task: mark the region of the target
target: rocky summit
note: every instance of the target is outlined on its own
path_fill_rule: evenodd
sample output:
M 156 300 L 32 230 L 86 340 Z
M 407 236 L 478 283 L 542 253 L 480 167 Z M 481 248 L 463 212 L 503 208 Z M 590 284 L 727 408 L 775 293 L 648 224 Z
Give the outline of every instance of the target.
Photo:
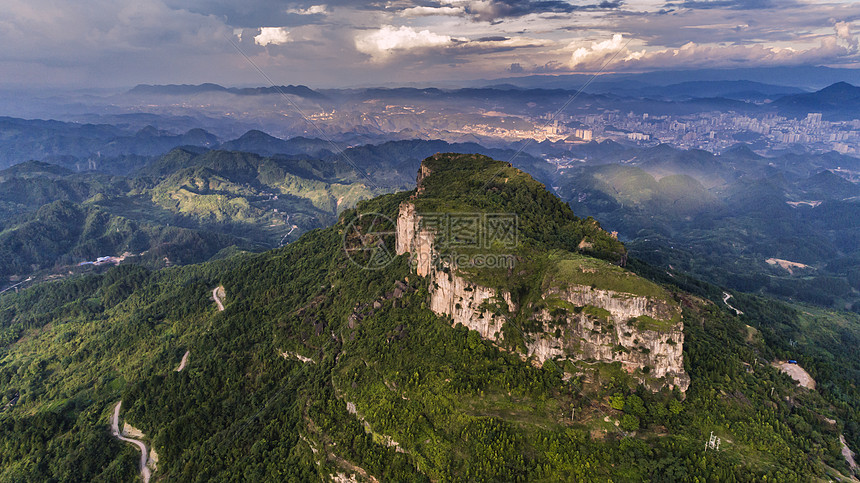
M 438 238 L 451 255 L 451 226 L 462 220 L 477 220 L 475 237 L 487 236 L 486 213 L 468 211 L 469 203 L 477 207 L 486 202 L 481 194 L 462 205 L 446 205 L 442 201 L 450 195 L 445 183 L 433 179 L 474 170 L 472 175 L 493 184 L 500 175 L 502 184 L 522 185 L 525 190 L 541 189 L 540 185 L 504 163 L 473 155 L 437 155 L 424 161 L 419 170 L 415 197 L 400 204 L 396 223 L 398 255 L 410 254 L 415 272 L 430 279 L 429 308 L 437 314 L 450 317 L 454 325 L 461 324 L 500 346 L 519 350 L 522 357 L 540 365 L 549 360 L 557 362 L 620 363 L 626 371 L 655 390 L 665 386 L 686 391 L 690 381 L 683 368 L 683 325 L 680 307 L 664 289 L 609 262 L 558 247 L 544 246 L 529 237 L 509 246 L 509 253 L 489 245 L 466 246 L 472 257 L 446 256 L 446 250 L 437 248 Z M 534 282 L 534 286 L 518 286 L 515 293 L 505 282 L 498 286 L 480 283 L 482 270 L 474 266 L 475 257 L 491 255 L 509 263 L 507 277 L 522 277 Z M 593 246 L 592 237 L 606 238 L 606 234 L 593 227 L 592 231 L 583 233 L 580 240 L 567 240 L 570 246 L 584 247 Z M 571 224 L 576 224 L 568 207 L 559 202 L 557 208 Z M 417 205 L 433 211 L 424 217 Z M 459 259 L 473 266 L 462 267 L 457 264 Z M 511 221 L 519 216 L 516 212 L 508 214 Z

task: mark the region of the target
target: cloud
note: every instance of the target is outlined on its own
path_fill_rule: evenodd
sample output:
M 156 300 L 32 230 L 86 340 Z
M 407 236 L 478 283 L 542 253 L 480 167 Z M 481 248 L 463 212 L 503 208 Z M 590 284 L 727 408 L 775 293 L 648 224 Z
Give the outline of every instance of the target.
M 455 16 L 462 15 L 466 12 L 463 6 L 441 6 L 437 7 L 425 6 L 417 6 L 404 9 L 399 14 L 402 16 L 412 18 L 426 16 Z
M 287 9 L 286 12 L 288 13 L 300 15 L 323 15 L 327 13 L 327 5 L 313 5 L 305 9 L 299 8 L 295 8 Z
M 589 48 L 583 47 L 576 48 L 571 56 L 570 63 L 570 67 L 574 69 L 581 67 L 593 68 L 593 66 L 597 66 L 601 67 L 612 58 L 620 53 L 622 49 L 626 50 L 626 45 L 621 34 L 614 34 L 611 39 L 600 42 L 593 42 Z
M 596 70 L 619 49 L 608 71 L 642 71 L 673 68 L 763 66 L 807 62 L 819 65 L 860 65 L 860 2 L 825 0 L 632 0 L 609 2 L 602 0 L 555 1 L 549 0 L 332 0 L 90 0 L 80 3 L 51 0 L 4 0 L 0 9 L 0 73 L 0 84 L 131 85 L 138 83 L 250 83 L 257 79 L 225 38 L 239 39 L 237 44 L 267 71 L 295 82 L 321 85 L 467 79 L 546 69 L 554 72 Z
M 744 10 L 748 10 L 769 9 L 775 7 L 774 3 L 770 0 L 689 0 L 681 3 L 667 3 L 665 8 L 674 8 L 678 7 L 692 9 L 721 9 Z M 790 0 L 781 0 L 781 7 L 786 7 L 789 3 L 793 4 L 794 2 Z
M 569 13 L 583 8 L 565 1 L 555 0 L 449 0 L 444 4 L 461 9 L 476 20 L 492 22 L 505 18 L 520 17 L 532 14 L 547 13 Z
M 852 25 L 848 22 L 843 21 L 834 23 L 834 27 L 836 32 L 836 37 L 841 44 L 846 46 L 851 50 L 855 50 L 860 49 L 860 42 L 856 36 L 851 33 Z
M 851 59 L 858 50 L 856 37 L 851 34 L 850 25 L 840 22 L 834 25 L 835 34 L 821 37 L 818 46 L 803 49 L 752 44 L 717 45 L 689 42 L 678 48 L 667 48 L 648 51 L 644 50 L 635 51 L 628 48 L 622 34 L 615 34 L 608 40 L 592 43 L 590 47 L 576 47 L 574 42 L 567 49 L 575 48 L 568 63 L 553 62 L 536 69 L 541 71 L 552 70 L 599 71 L 607 64 L 609 70 L 621 71 L 628 70 L 654 70 L 676 68 L 730 68 L 734 67 L 818 64 Z
M 255 43 L 261 46 L 266 46 L 270 44 L 277 45 L 285 44 L 291 41 L 289 33 L 284 27 L 260 27 L 260 34 L 254 37 Z
M 395 27 L 390 25 L 386 25 L 375 31 L 356 38 L 355 45 L 358 51 L 369 55 L 375 60 L 382 60 L 397 51 L 402 51 L 432 47 L 436 47 L 453 44 L 454 40 L 451 36 L 437 34 L 427 30 L 420 31 L 408 26 Z

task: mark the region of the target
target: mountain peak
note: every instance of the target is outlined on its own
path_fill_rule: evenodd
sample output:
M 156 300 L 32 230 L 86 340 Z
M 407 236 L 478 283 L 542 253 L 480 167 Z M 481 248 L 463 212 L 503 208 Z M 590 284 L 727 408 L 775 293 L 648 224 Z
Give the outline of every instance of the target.
M 260 130 L 253 129 L 248 131 L 238 138 L 236 140 L 244 140 L 242 141 L 255 140 L 259 141 L 266 140 L 277 140 L 282 141 L 281 139 L 270 135 Z
M 140 84 L 131 89 L 127 94 L 142 95 L 184 95 L 195 94 L 205 92 L 217 92 L 226 91 L 227 89 L 220 85 L 212 83 L 205 83 L 200 85 L 182 84 L 154 85 L 144 84 Z
M 485 156 L 444 153 L 426 158 L 419 168 L 417 193 L 400 204 L 396 224 L 396 254 L 409 254 L 414 272 L 430 280 L 430 309 L 440 315 L 451 317 L 453 325 L 462 324 L 493 343 L 517 352 L 539 364 L 555 359 L 575 363 L 589 359 L 605 363 L 619 362 L 638 380 L 654 390 L 664 387 L 686 390 L 690 381 L 683 368 L 681 308 L 665 289 L 609 262 L 587 256 L 617 257 L 624 247 L 592 219 L 577 219 L 568 206 L 547 191 L 543 185 L 509 164 Z M 594 313 L 610 328 L 597 337 L 592 330 Z M 624 346 L 626 350 L 606 351 L 606 347 Z M 648 350 L 636 352 L 640 343 Z M 674 344 L 664 344 L 668 337 Z
M 860 87 L 855 86 L 849 83 L 842 81 L 830 85 L 818 91 L 820 93 L 834 93 L 855 92 L 860 91 Z
M 724 156 L 728 155 L 747 159 L 763 159 L 763 157 L 753 151 L 749 145 L 744 143 L 739 143 L 732 146 L 721 154 Z
M 600 227 L 595 220 L 578 218 L 568 205 L 546 189 L 545 185 L 508 163 L 477 154 L 439 153 L 422 160 L 417 179 L 418 188 L 414 197 L 416 209 L 420 212 L 446 213 L 452 211 L 478 213 L 507 213 L 520 219 L 518 238 L 520 242 L 540 251 L 558 249 L 573 252 L 580 252 L 622 265 L 626 259 L 626 251 L 623 245 Z

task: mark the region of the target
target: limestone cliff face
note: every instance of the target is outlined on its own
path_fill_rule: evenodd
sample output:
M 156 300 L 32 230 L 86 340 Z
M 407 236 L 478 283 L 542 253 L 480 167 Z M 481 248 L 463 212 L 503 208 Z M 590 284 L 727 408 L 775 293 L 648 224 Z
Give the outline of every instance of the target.
M 543 331 L 530 335 L 531 339 L 526 342 L 528 354 L 540 361 L 558 357 L 621 363 L 627 371 L 647 370 L 650 377 L 663 378 L 670 387 L 678 386 L 684 392 L 689 385 L 689 377 L 685 374 L 683 366 L 683 326 L 676 310 L 668 304 L 641 297 L 578 286 L 572 291 L 559 291 L 554 294 L 544 294 L 545 299 L 553 295 L 585 309 L 579 313 L 564 313 L 554 316 L 545 308 L 537 312 L 534 318 L 543 324 Z M 679 321 L 659 330 L 643 327 L 636 317 L 645 316 L 658 320 L 657 314 Z M 607 314 L 589 312 L 590 307 L 606 310 Z M 583 300 L 583 292 L 589 293 Z
M 531 317 L 544 329 L 526 335 L 526 356 L 538 363 L 551 359 L 591 360 L 601 362 L 620 362 L 629 372 L 654 378 L 665 378 L 665 384 L 685 391 L 689 385 L 689 377 L 684 373 L 682 356 L 683 334 L 679 308 L 669 302 L 577 285 L 569 285 L 563 288 L 548 289 L 542 296 L 547 303 L 560 303 L 577 310 L 554 310 L 526 308 L 534 312 Z M 519 310 L 509 294 L 471 282 L 458 275 L 456 269 L 434 251 L 432 233 L 422 226 L 421 219 L 412 202 L 406 201 L 400 205 L 396 226 L 397 237 L 396 246 L 397 254 L 409 253 L 416 274 L 430 278 L 430 309 L 440 315 L 451 316 L 454 325 L 460 323 L 489 340 L 498 343 L 503 342 L 502 328 L 508 316 Z M 653 330 L 635 318 L 642 317 L 661 323 L 659 329 Z M 422 174 L 419 174 L 419 192 L 421 185 Z
M 514 307 L 509 294 L 497 294 L 495 290 L 469 282 L 457 275 L 449 263 L 440 259 L 433 249 L 433 234 L 421 226 L 420 216 L 416 214 L 414 206 L 411 202 L 405 202 L 400 205 L 396 231 L 396 254 L 410 253 L 412 265 L 417 274 L 430 278 L 430 309 L 436 313 L 451 316 L 455 324 L 460 323 L 469 328 L 477 331 L 484 337 L 491 340 L 501 340 L 501 329 L 505 320 L 503 316 L 494 314 L 487 305 L 501 303 L 506 305 L 509 311 L 513 311 Z
M 421 195 L 424 191 L 423 180 L 431 174 L 431 171 L 429 167 L 422 163 L 419 169 L 416 182 L 417 182 L 417 187 L 416 194 Z

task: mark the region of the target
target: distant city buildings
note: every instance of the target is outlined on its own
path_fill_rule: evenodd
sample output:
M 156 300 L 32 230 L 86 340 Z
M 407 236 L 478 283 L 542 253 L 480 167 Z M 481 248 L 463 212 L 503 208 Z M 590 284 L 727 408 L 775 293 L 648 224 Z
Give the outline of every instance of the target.
M 574 136 L 584 141 L 609 139 L 631 141 L 642 144 L 667 143 L 685 149 L 702 149 L 714 152 L 719 152 L 740 142 L 752 143 L 762 149 L 784 149 L 796 144 L 803 144 L 806 149 L 819 152 L 834 151 L 844 154 L 860 154 L 860 120 L 844 121 L 823 121 L 821 113 L 810 113 L 803 119 L 793 119 L 773 114 L 751 117 L 732 112 L 705 112 L 679 116 L 625 113 L 617 111 L 606 111 L 600 114 L 592 113 L 569 117 L 570 121 L 588 127 L 578 128 L 572 131 Z
M 585 142 L 590 142 L 593 138 L 593 131 L 589 129 L 576 129 L 574 132 L 574 136 L 579 139 Z

